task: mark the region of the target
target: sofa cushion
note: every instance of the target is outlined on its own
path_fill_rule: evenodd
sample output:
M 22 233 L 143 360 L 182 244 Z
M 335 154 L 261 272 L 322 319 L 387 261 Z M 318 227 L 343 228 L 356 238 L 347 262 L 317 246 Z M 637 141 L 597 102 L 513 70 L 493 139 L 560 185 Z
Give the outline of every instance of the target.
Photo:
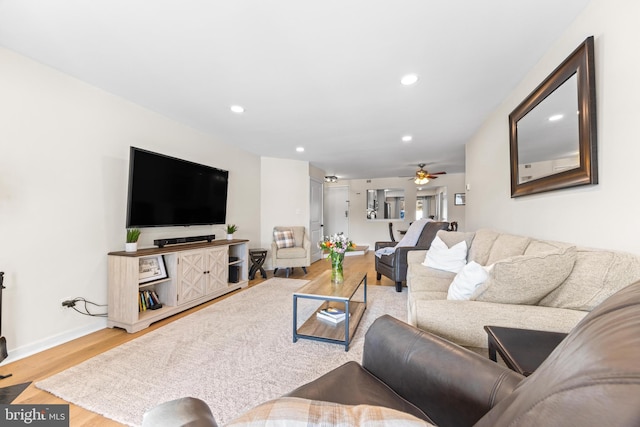
M 295 242 L 293 232 L 292 230 L 275 230 L 274 233 L 274 240 L 276 244 L 279 249 L 286 248 L 290 248 L 295 246 Z
M 494 302 L 513 304 L 536 304 L 548 294 L 559 286 L 569 275 L 574 267 L 576 255 L 576 250 L 573 246 L 537 255 L 523 255 L 511 257 L 495 262 L 487 280 L 476 292 L 471 299 L 479 301 Z
M 431 426 L 433 425 L 410 414 L 381 406 L 363 405 L 343 405 L 331 402 L 305 399 L 294 397 L 282 397 L 264 403 L 239 416 L 239 417 L 226 424 L 227 427 L 247 426 L 294 426 L 306 427 L 310 425 L 353 426 L 419 426 Z
M 413 318 L 412 324 L 419 328 L 433 333 L 460 345 L 471 348 L 488 348 L 487 335 L 484 329 L 484 325 L 490 325 L 568 333 L 588 312 L 582 311 L 544 307 L 533 305 L 519 305 L 473 301 L 439 300 L 416 300 L 412 302 Z
M 640 280 L 640 257 L 633 254 L 603 250 L 581 248 L 576 251 L 576 261 L 572 272 L 564 283 L 541 300 L 539 304 L 545 306 L 590 311 L 617 291 L 634 282 Z
M 430 249 L 427 252 L 424 263 L 425 266 L 436 269 L 457 273 L 463 268 L 466 263 L 467 253 L 467 245 L 465 241 L 462 241 L 450 247 L 438 236 L 432 241 Z
M 425 267 L 421 264 L 418 265 L 410 265 L 407 274 L 407 282 L 410 283 L 412 293 L 419 291 L 440 291 L 445 293 L 445 298 L 450 285 L 457 273 Z
M 535 255 L 548 253 L 555 252 L 575 245 L 568 243 L 551 241 L 549 240 L 537 240 L 535 239 L 530 242 L 525 251 L 523 255 Z
M 475 233 L 471 232 L 450 232 L 446 230 L 438 231 L 437 235 L 449 248 L 463 241 L 465 241 L 468 249 L 472 246 L 473 238 L 474 240 Z
M 469 255 L 468 259 L 476 262 L 482 265 L 489 265 L 505 258 L 524 254 L 527 247 L 531 241 L 530 237 L 500 233 L 494 230 L 484 229 L 479 229 L 476 233 L 469 251 Z
M 278 259 L 295 259 L 304 258 L 306 255 L 306 249 L 299 247 L 287 247 L 289 248 L 278 249 Z
M 452 300 L 469 300 L 479 286 L 481 286 L 488 278 L 488 267 L 484 267 L 474 261 L 471 261 L 455 276 L 448 290 L 447 299 Z

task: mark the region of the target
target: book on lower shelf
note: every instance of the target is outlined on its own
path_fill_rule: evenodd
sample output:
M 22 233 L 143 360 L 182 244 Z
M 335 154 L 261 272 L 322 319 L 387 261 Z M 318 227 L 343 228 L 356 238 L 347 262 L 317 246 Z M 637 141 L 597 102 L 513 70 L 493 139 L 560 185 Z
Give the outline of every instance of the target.
M 344 319 L 345 315 L 345 311 L 341 309 L 334 307 L 327 307 L 320 310 L 320 313 L 327 316 L 338 319 L 340 318 Z
M 147 310 L 155 310 L 160 308 L 164 305 L 160 301 L 157 294 L 152 288 L 151 290 L 139 290 L 139 298 L 138 302 L 139 306 L 139 313 Z
M 337 309 L 333 307 L 328 307 L 330 308 L 322 309 L 316 313 L 317 318 L 331 322 L 335 324 L 339 323 L 345 320 L 346 316 L 344 310 Z

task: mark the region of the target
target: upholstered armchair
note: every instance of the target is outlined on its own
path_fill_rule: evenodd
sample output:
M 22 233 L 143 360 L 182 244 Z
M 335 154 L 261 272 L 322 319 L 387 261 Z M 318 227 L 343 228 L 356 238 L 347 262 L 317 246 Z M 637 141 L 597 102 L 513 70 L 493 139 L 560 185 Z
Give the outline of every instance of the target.
M 416 425 L 420 419 L 437 426 L 512 427 L 561 426 L 592 427 L 609 426 L 622 427 L 639 425 L 640 415 L 640 340 L 638 332 L 640 321 L 640 281 L 615 293 L 585 316 L 530 376 L 525 377 L 487 358 L 430 333 L 410 326 L 386 314 L 375 320 L 366 333 L 361 363 L 350 361 L 277 399 L 279 411 L 268 412 L 274 401 L 259 405 L 226 425 L 309 425 L 323 418 L 335 424 L 352 422 L 355 412 L 348 417 L 346 411 L 359 405 L 370 405 L 389 415 L 388 419 L 399 425 L 397 411 L 406 414 L 405 425 Z M 216 426 L 211 409 L 200 399 L 188 397 L 163 403 L 146 412 L 141 427 Z M 384 425 L 385 417 L 362 417 L 364 424 Z M 294 411 L 301 406 L 286 407 L 302 401 L 315 411 Z M 340 408 L 346 416 L 336 417 Z
M 289 277 L 290 272 L 296 267 L 301 267 L 306 275 L 307 271 L 305 267 L 310 266 L 310 242 L 306 230 L 304 226 L 275 226 L 273 233 L 273 241 L 271 247 L 272 265 L 274 268 L 274 276 L 280 268 L 286 268 L 286 277 Z
M 415 246 L 398 246 L 393 253 L 375 257 L 375 265 L 377 280 L 381 279 L 382 275 L 389 278 L 395 282 L 397 292 L 402 292 L 402 284 L 406 279 L 408 266 L 407 259 L 407 252 L 414 250 L 428 250 L 438 230 L 447 230 L 449 226 L 449 222 L 439 222 L 431 221 L 425 225 L 419 238 Z M 401 242 L 375 242 L 375 250 L 385 247 L 397 246 Z

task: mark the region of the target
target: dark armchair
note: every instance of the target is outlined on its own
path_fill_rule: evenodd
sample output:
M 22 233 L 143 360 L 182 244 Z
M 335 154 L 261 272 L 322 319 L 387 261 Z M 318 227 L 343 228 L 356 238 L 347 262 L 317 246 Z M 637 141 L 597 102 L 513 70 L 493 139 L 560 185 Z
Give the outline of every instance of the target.
M 419 330 L 387 315 L 377 318 L 365 335 L 362 363 L 351 361 L 292 391 L 286 396 L 347 405 L 376 405 L 404 412 L 441 427 L 471 426 L 478 427 L 511 427 L 566 426 L 593 427 L 608 426 L 623 427 L 640 425 L 640 338 L 638 332 L 640 321 L 640 281 L 619 291 L 590 312 L 555 349 L 531 376 L 525 377 L 482 356 L 427 332 Z M 193 398 L 184 398 L 164 403 L 148 412 L 143 419 L 142 427 L 216 426 L 211 410 L 205 403 Z M 263 417 L 251 425 L 268 425 Z
M 447 230 L 449 226 L 449 222 L 428 222 L 424 227 L 416 245 L 411 247 L 397 247 L 394 253 L 389 255 L 375 256 L 375 265 L 377 280 L 381 279 L 382 275 L 389 278 L 395 282 L 397 292 L 402 292 L 402 284 L 406 279 L 407 270 L 408 266 L 407 261 L 407 252 L 414 250 L 428 250 L 438 231 L 443 230 Z M 385 247 L 396 246 L 398 242 L 375 242 L 375 250 Z

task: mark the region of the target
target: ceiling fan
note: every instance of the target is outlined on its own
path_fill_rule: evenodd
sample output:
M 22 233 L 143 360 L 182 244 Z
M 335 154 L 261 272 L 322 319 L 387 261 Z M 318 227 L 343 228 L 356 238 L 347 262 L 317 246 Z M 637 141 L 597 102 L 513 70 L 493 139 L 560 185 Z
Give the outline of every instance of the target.
M 428 171 L 424 170 L 425 163 L 421 163 L 417 165 L 421 168 L 415 172 L 415 177 L 411 178 L 416 184 L 421 185 L 428 183 L 430 179 L 435 179 L 438 177 L 435 175 L 447 174 L 443 171 L 434 173 L 428 173 Z

